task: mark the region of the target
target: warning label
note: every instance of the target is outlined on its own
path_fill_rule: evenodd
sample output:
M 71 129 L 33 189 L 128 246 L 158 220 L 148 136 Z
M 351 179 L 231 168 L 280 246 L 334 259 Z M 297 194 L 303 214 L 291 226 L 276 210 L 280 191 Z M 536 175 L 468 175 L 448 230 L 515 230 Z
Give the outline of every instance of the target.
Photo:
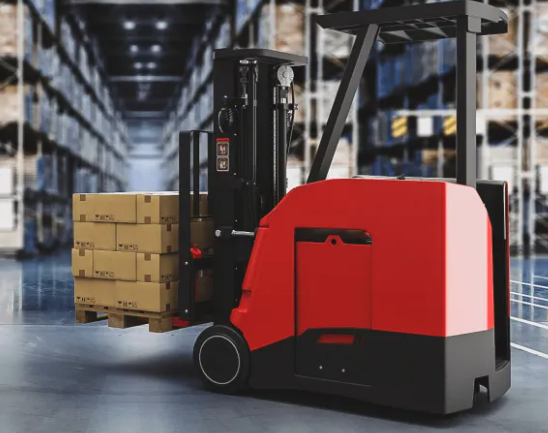
M 95 304 L 96 302 L 96 298 L 94 297 L 76 296 L 76 303 L 85 304 Z
M 123 250 L 124 251 L 138 251 L 139 247 L 138 244 L 118 244 L 119 249 Z
M 95 220 L 98 221 L 114 221 L 114 215 L 112 214 L 95 214 Z
M 97 270 L 94 272 L 96 277 L 101 278 L 108 278 L 115 279 L 116 275 L 115 272 L 111 271 L 97 271 Z
M 138 307 L 138 303 L 136 302 L 121 301 L 117 301 L 117 304 L 118 308 L 126 308 L 137 309 Z

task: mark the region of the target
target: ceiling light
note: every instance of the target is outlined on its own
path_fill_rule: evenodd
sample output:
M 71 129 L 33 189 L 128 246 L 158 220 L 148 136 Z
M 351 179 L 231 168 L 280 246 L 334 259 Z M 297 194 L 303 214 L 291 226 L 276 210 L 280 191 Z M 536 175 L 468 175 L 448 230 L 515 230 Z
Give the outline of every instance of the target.
M 134 65 L 136 69 L 141 69 L 143 67 L 142 63 L 138 62 L 136 63 L 134 64 L 136 65 Z
M 131 30 L 135 28 L 136 26 L 135 22 L 133 21 L 125 21 L 124 24 L 124 28 L 128 30 Z
M 136 45 L 131 45 L 130 50 L 133 53 L 137 53 L 138 51 L 138 46 Z
M 164 30 L 166 29 L 168 25 L 166 21 L 158 21 L 156 24 L 156 28 L 160 30 Z
M 160 45 L 154 45 L 151 47 L 151 51 L 155 53 L 157 53 L 161 51 L 161 49 Z
M 156 68 L 156 64 L 153 62 L 149 62 L 147 65 L 147 66 L 149 69 L 153 69 Z

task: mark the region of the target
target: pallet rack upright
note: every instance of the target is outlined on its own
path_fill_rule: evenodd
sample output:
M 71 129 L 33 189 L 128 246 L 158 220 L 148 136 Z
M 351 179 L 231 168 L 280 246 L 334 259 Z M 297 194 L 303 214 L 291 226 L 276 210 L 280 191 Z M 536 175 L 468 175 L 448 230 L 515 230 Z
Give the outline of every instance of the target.
M 0 13 L 2 21 L 3 43 L 0 49 L 0 98 L 2 102 L 0 120 L 0 253 L 10 255 L 29 254 L 71 243 L 71 197 L 73 192 L 123 191 L 126 187 L 125 170 L 129 140 L 126 129 L 115 111 L 107 89 L 95 70 L 96 58 L 90 57 L 89 44 L 73 38 L 74 23 L 67 26 L 67 16 L 56 9 L 57 3 L 52 0 L 37 2 L 33 0 L 12 0 L 0 3 Z M 8 103 L 17 106 L 13 111 Z

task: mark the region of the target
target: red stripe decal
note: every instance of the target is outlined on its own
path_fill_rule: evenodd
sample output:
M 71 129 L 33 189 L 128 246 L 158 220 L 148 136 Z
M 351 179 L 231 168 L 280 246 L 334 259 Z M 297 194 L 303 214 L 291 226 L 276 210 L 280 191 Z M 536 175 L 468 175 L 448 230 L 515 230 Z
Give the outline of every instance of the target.
M 334 334 L 322 334 L 316 343 L 321 344 L 353 344 L 355 339 L 354 335 Z

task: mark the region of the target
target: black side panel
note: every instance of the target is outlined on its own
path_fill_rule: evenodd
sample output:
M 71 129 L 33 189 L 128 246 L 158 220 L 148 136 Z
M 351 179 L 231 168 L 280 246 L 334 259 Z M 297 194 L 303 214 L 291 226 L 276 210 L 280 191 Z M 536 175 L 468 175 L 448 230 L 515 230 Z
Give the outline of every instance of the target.
M 501 366 L 510 359 L 510 329 L 509 306 L 508 256 L 509 252 L 508 203 L 508 195 L 506 183 L 498 181 L 478 181 L 477 190 L 488 212 L 492 227 L 494 292 L 495 339 L 497 365 Z
M 272 389 L 297 389 L 349 397 L 383 405 L 426 412 L 447 414 L 472 408 L 475 380 L 480 378 L 489 389 L 491 400 L 503 395 L 509 388 L 509 365 L 496 373 L 493 352 L 494 346 L 494 330 L 446 338 L 393 333 L 365 330 L 317 329 L 303 333 L 298 342 L 290 338 L 251 352 L 251 371 L 250 384 L 253 388 Z M 310 365 L 317 364 L 318 368 L 314 378 L 294 375 L 294 348 L 296 343 L 309 346 Z M 356 336 L 354 347 L 331 344 L 317 344 L 319 336 L 325 334 L 351 333 Z
M 191 245 L 191 224 L 190 220 L 191 210 L 191 201 L 190 197 L 191 185 L 191 178 L 193 166 L 191 156 L 191 147 L 193 134 L 189 131 L 179 133 L 179 212 L 181 217 L 179 224 L 179 243 L 180 247 L 179 258 L 179 269 L 180 277 L 178 291 L 179 319 L 186 320 L 192 322 L 194 313 L 191 305 L 193 298 L 192 288 L 193 286 L 192 282 L 194 278 L 193 262 L 189 247 L 183 248 Z
M 362 385 L 396 387 L 417 387 L 427 381 L 438 386 L 443 384 L 444 339 L 367 330 L 349 329 L 315 329 L 307 331 L 297 338 L 297 346 L 307 349 L 300 352 L 304 358 L 300 364 L 307 366 L 307 376 Z M 354 344 L 319 343 L 321 336 L 327 334 L 345 334 L 354 336 Z
M 496 400 L 502 396 L 508 391 L 511 386 L 511 362 L 506 362 L 503 366 L 498 368 L 496 372 L 491 376 L 489 378 L 488 388 L 489 394 L 489 401 L 491 402 Z
M 224 138 L 228 140 L 228 165 L 224 170 L 216 167 L 210 178 L 209 189 L 212 193 L 209 202 L 214 221 L 214 230 L 225 230 L 229 233 L 235 229 L 235 219 L 241 219 L 236 206 L 236 198 L 241 187 L 240 177 L 238 175 L 238 162 L 242 155 L 241 150 L 236 139 L 236 131 L 222 133 L 219 122 L 215 122 L 215 140 Z M 234 307 L 237 290 L 240 283 L 237 279 L 234 260 L 234 246 L 232 240 L 215 237 L 214 250 L 213 288 L 215 324 L 221 325 L 229 323 L 230 314 Z M 214 112 L 216 117 L 225 106 L 225 98 L 231 100 L 237 97 L 237 66 L 232 59 L 216 59 L 214 61 L 213 77 L 214 83 Z M 208 157 L 216 158 L 216 150 Z M 237 116 L 238 121 L 242 118 Z
M 469 392 L 476 379 L 485 378 L 482 384 L 489 387 L 488 378 L 495 373 L 495 358 L 493 349 L 495 342 L 494 330 L 454 336 L 445 339 L 445 372 L 444 376 L 446 389 L 445 394 L 445 408 L 454 408 L 465 407 L 473 405 L 473 395 Z

